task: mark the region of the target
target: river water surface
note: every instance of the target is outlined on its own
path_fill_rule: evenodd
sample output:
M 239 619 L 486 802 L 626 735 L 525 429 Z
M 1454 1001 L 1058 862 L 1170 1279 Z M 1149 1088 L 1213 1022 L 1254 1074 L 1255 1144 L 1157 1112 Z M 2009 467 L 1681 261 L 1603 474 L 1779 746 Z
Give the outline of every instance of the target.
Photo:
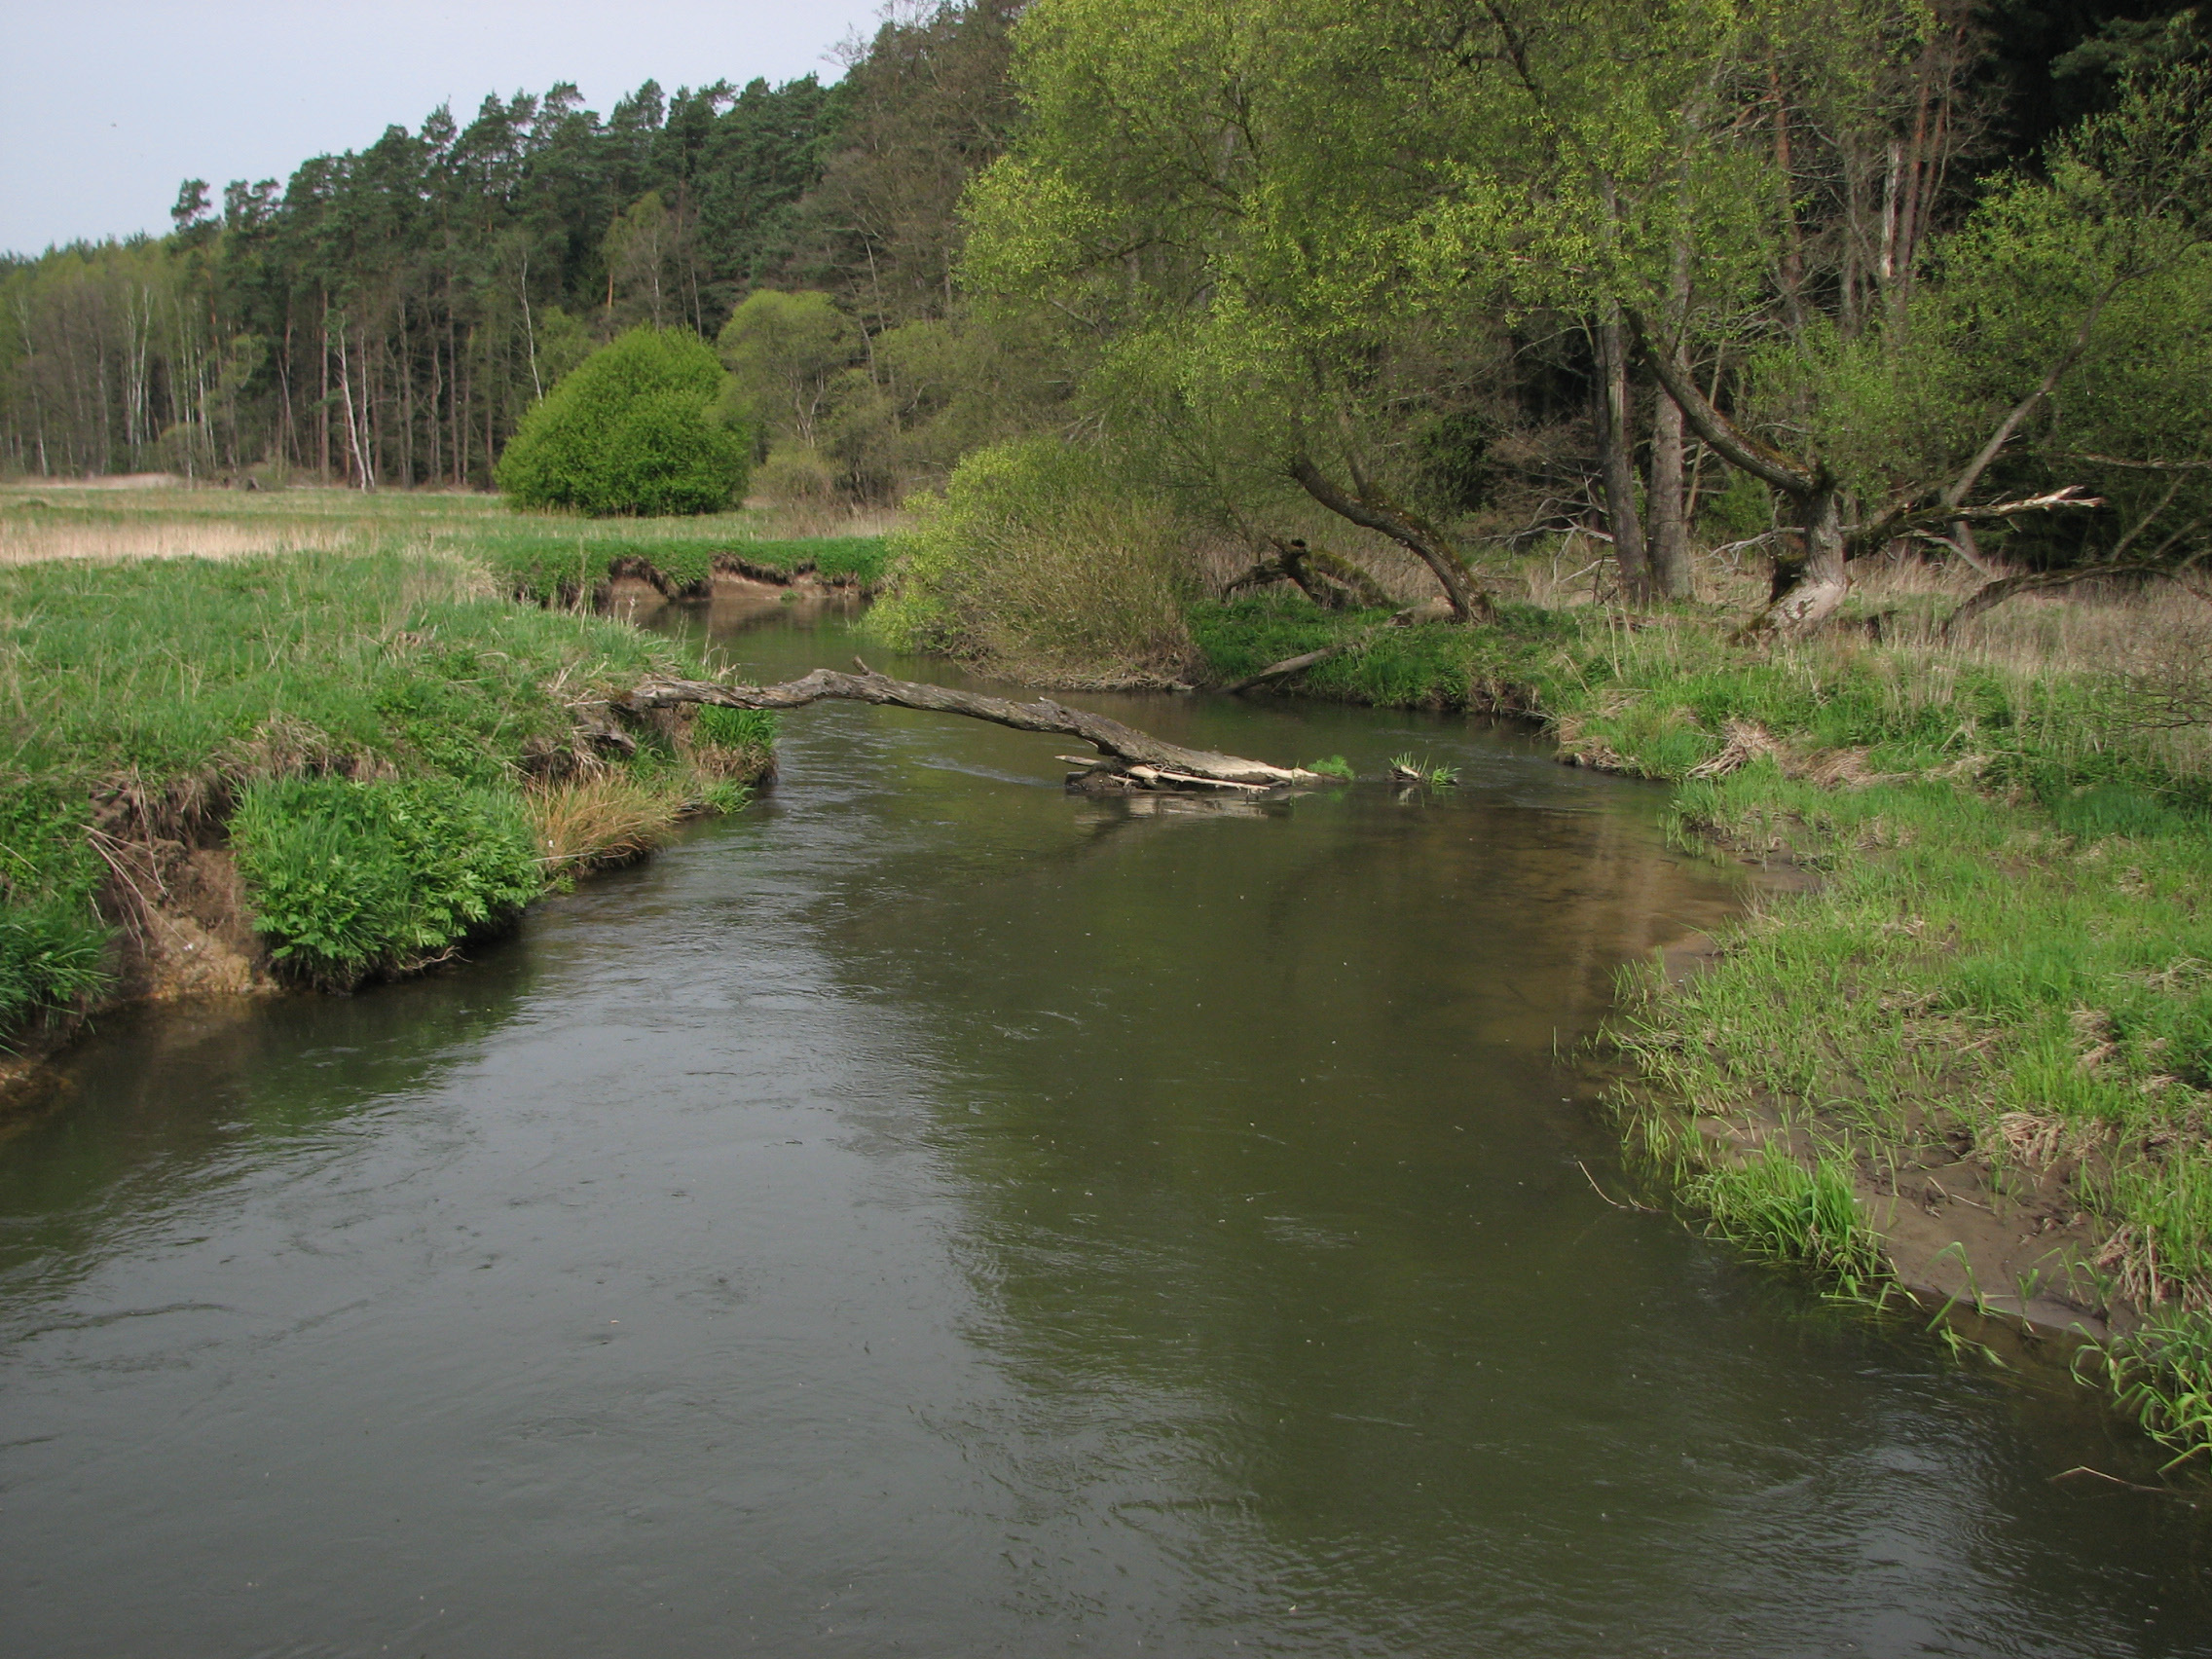
M 57 1094 L 0 1139 L 0 1645 L 9 1655 L 1227 1655 L 2212 1654 L 2211 1524 L 2182 1503 L 2059 1473 L 2083 1462 L 2139 1481 L 2157 1464 L 2081 1387 L 1950 1361 L 1917 1328 L 1846 1311 L 1661 1217 L 1608 1205 L 1624 1177 L 1573 1049 L 1606 1014 L 1615 967 L 1738 910 L 1743 878 L 1665 846 L 1660 792 L 1552 765 L 1536 742 L 1459 721 L 1281 703 L 1088 699 L 1165 735 L 1286 762 L 1342 753 L 1366 772 L 1404 750 L 1462 768 L 1463 788 L 1425 797 L 1351 788 L 1237 814 L 1066 797 L 1052 740 L 899 711 L 829 704 L 786 717 L 783 782 L 744 816 L 701 828 L 650 864 L 551 902 L 469 963 L 361 995 L 118 1018 L 69 1057 Z M 762 680 L 851 656 L 842 622 L 784 610 L 722 641 Z

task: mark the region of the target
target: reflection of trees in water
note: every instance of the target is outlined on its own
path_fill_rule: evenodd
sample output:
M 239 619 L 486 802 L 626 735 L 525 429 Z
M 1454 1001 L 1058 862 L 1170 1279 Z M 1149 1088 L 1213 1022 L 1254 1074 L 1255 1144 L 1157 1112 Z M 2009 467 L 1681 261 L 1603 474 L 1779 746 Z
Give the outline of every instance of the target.
M 509 1020 L 534 977 L 528 952 L 488 946 L 488 959 L 351 996 L 296 996 L 157 1005 L 116 1014 L 60 1058 L 50 1085 L 14 1120 L 15 1131 L 0 1142 L 0 1272 L 17 1272 L 37 1264 L 42 1295 L 96 1266 L 109 1241 L 260 1170 L 290 1142 L 312 1144 L 371 1101 L 428 1086 L 464 1056 L 464 1048 Z

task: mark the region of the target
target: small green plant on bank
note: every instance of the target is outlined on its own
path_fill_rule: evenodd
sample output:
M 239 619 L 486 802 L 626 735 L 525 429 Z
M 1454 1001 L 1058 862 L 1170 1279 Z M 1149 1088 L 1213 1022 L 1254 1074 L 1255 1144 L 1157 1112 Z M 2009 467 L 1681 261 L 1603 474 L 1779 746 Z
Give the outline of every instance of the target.
M 1323 775 L 1348 782 L 1355 781 L 1356 775 L 1351 765 L 1339 754 L 1326 758 L 1309 762 L 1306 769 Z
M 422 965 L 476 931 L 507 919 L 537 894 L 542 884 L 529 812 L 515 791 L 467 786 L 445 777 L 366 781 L 296 776 L 253 781 L 242 791 L 229 827 L 240 870 L 254 895 L 255 926 L 273 942 L 272 955 L 299 977 L 313 983 L 348 985 L 367 973 L 401 971 Z
M 107 934 L 92 903 L 104 867 L 88 839 L 84 810 L 54 788 L 27 785 L 0 793 L 0 1038 L 40 1006 L 70 1002 L 95 993 L 107 981 L 103 962 Z
M 2212 1454 L 2212 1321 L 2200 1310 L 2194 1315 L 2157 1314 L 2140 1335 L 2096 1353 L 2123 1405 L 2135 1412 L 2142 1428 L 2177 1452 L 2165 1466 L 2171 1469 L 2191 1458 Z
M 1809 1165 L 1772 1144 L 1745 1161 L 1712 1167 L 1688 1181 L 1683 1196 L 1710 1216 L 1716 1232 L 1760 1252 L 1806 1267 L 1828 1280 L 1845 1296 L 1861 1296 L 1889 1275 L 1879 1241 L 1859 1207 L 1847 1164 L 1836 1157 L 1823 1156 Z
M 777 717 L 770 711 L 703 704 L 698 710 L 694 731 L 695 741 L 730 752 L 771 754 L 778 735 Z

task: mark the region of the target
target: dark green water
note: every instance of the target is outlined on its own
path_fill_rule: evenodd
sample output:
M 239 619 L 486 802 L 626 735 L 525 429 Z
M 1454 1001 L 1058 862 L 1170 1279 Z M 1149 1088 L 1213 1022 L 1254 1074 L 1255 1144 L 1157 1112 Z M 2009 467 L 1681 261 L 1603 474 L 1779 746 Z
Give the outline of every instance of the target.
M 1069 799 L 1048 740 L 904 713 L 830 705 L 787 718 L 785 781 L 760 807 L 535 913 L 519 937 L 429 978 L 358 996 L 119 1019 L 71 1057 L 62 1094 L 0 1144 L 0 1645 L 9 1655 L 2160 1655 L 2212 1652 L 2212 1521 L 2178 1502 L 2054 1476 L 2080 1462 L 2144 1480 L 2156 1459 L 2063 1380 L 1954 1366 L 1913 1329 L 1839 1311 L 1662 1217 L 1609 1208 L 1575 1162 L 1617 1189 L 1618 1164 L 1582 1075 L 1556 1059 L 1604 1014 L 1614 966 L 1735 907 L 1733 878 L 1663 846 L 1660 793 L 1553 766 L 1530 741 L 1448 720 L 1275 704 L 1094 699 L 1163 733 L 1283 761 L 1342 752 L 1366 771 L 1405 749 L 1461 765 L 1467 787 L 1428 800 L 1352 790 L 1238 816 Z M 836 624 L 782 619 L 727 642 L 764 679 L 850 656 Z

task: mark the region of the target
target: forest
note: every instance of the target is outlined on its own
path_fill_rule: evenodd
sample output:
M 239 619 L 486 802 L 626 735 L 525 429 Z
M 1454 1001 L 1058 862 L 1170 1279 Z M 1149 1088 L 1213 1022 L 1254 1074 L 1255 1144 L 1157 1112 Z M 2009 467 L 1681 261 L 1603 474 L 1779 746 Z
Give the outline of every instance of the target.
M 1912 546 L 2018 582 L 2184 567 L 2204 551 L 2212 301 L 2205 247 L 2204 34 L 2194 10 L 2047 2 L 1623 6 L 1397 0 L 1349 18 L 1286 0 L 1198 6 L 1127 0 L 972 0 L 894 13 L 836 81 L 639 89 L 602 118 L 569 86 L 487 100 L 465 125 L 446 109 L 278 180 L 182 183 L 167 237 L 60 248 L 0 264 L 0 468 L 44 477 L 166 469 L 188 477 L 487 488 L 521 417 L 595 348 L 643 323 L 717 340 L 757 431 L 762 495 L 889 504 L 948 486 L 952 533 L 1024 514 L 1022 498 L 1143 500 L 1150 530 L 1099 533 L 1178 581 L 1198 563 L 1291 580 L 1329 603 L 1376 590 L 1363 563 L 1418 560 L 1460 618 L 1489 607 L 1480 562 L 1569 533 L 1608 546 L 1624 595 L 1686 597 L 1692 540 L 1774 563 L 1772 627 L 1814 627 L 1840 603 L 1849 560 Z M 957 582 L 920 577 L 915 637 L 978 647 Z

